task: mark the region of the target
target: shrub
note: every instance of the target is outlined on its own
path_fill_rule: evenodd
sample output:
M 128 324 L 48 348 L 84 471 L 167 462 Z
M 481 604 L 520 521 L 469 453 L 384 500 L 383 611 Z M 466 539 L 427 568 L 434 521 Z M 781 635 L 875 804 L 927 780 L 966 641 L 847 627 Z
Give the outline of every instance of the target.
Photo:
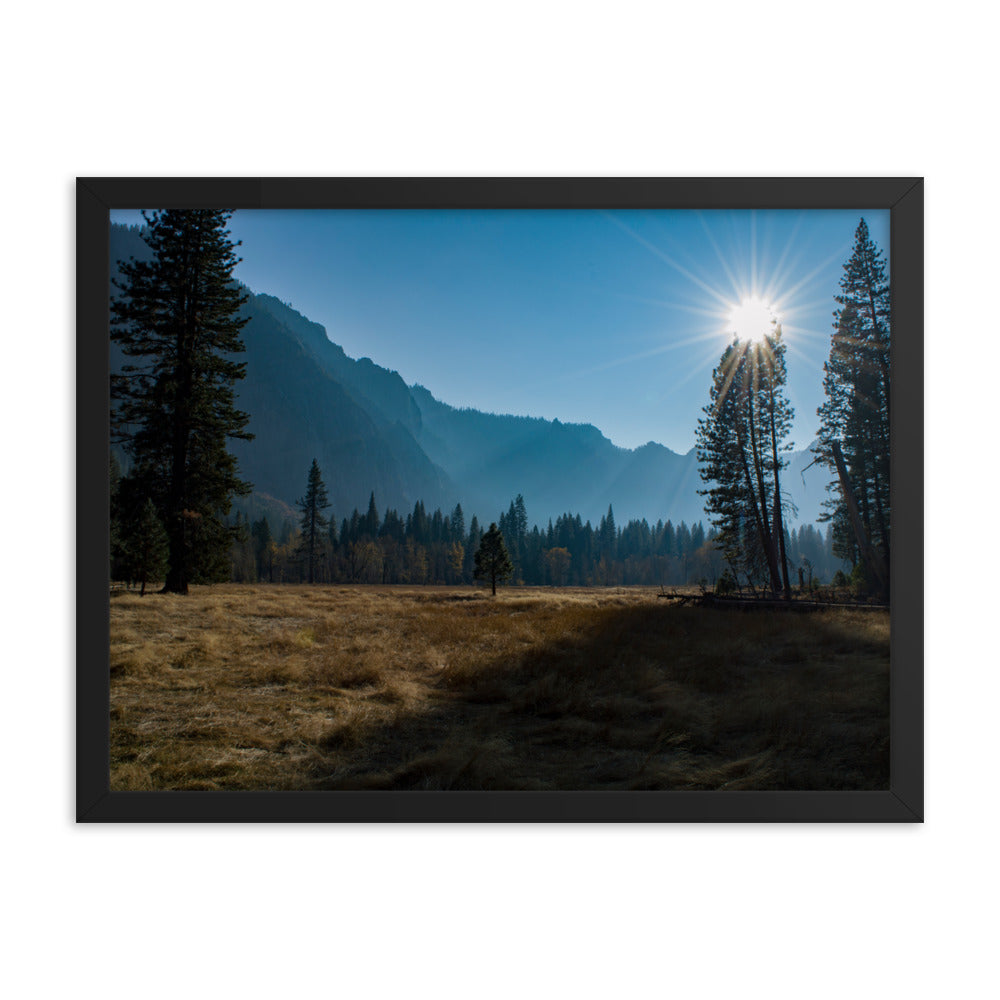
M 850 578 L 850 585 L 852 590 L 856 596 L 861 597 L 870 593 L 873 589 L 864 563 L 859 561 L 853 568 Z

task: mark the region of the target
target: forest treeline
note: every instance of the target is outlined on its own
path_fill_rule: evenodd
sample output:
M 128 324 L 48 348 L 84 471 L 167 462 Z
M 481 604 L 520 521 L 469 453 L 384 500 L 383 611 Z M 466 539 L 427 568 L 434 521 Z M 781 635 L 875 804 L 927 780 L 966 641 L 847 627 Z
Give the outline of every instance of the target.
M 544 526 L 529 526 L 524 499 L 519 495 L 496 520 L 514 567 L 509 583 L 544 586 L 671 586 L 700 583 L 713 587 L 727 566 L 716 544 L 717 530 L 699 523 L 630 520 L 624 526 L 616 525 L 612 507 L 596 526 L 569 512 Z M 460 504 L 447 514 L 438 509 L 430 513 L 419 500 L 405 516 L 390 508 L 380 514 L 373 493 L 367 509 L 338 520 L 331 518 L 314 551 L 313 572 L 314 582 L 460 585 L 474 582 L 474 558 L 485 529 L 475 514 L 468 521 Z M 232 523 L 236 533 L 230 554 L 230 579 L 234 582 L 297 583 L 309 580 L 308 529 L 286 520 L 276 531 L 266 517 L 250 520 L 238 514 Z M 786 541 L 797 583 L 804 585 L 830 583 L 837 572 L 848 568 L 834 555 L 832 528 L 822 531 L 810 524 L 789 530 Z

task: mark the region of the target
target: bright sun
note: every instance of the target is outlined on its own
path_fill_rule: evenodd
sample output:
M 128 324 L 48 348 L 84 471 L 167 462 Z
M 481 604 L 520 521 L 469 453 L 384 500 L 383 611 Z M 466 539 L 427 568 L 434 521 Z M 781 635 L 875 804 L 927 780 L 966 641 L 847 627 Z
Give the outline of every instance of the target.
M 761 343 L 767 335 L 772 334 L 780 317 L 772 304 L 756 296 L 744 299 L 729 312 L 727 330 L 741 340 Z

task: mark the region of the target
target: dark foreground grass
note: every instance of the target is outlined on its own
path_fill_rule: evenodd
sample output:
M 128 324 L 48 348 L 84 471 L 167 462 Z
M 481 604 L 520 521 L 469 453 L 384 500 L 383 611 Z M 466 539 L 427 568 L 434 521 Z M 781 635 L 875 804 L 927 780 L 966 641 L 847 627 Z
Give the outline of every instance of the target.
M 278 587 L 228 586 L 194 589 L 190 596 L 114 596 L 111 603 L 111 789 L 887 789 L 889 782 L 889 623 L 887 614 L 843 610 L 809 614 L 725 611 L 673 606 L 646 590 L 508 590 L 495 598 L 471 589 Z

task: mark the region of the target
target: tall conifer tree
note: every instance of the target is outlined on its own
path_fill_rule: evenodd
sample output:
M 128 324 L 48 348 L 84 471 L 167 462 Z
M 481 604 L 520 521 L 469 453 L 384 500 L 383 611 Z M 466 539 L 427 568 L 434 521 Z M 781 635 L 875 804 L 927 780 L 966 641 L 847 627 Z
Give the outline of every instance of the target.
M 315 580 L 315 569 L 318 559 L 322 552 L 324 540 L 324 531 L 328 526 L 328 520 L 321 512 L 330 507 L 327 491 L 322 479 L 317 461 L 314 457 L 308 476 L 306 495 L 297 501 L 297 505 L 302 514 L 300 551 L 308 566 L 308 583 L 313 584 Z
M 826 400 L 820 408 L 819 457 L 837 476 L 830 486 L 833 497 L 827 502 L 828 516 L 833 522 L 837 555 L 864 564 L 874 584 L 888 594 L 891 522 L 889 469 L 890 465 L 890 290 L 883 254 L 871 238 L 865 219 L 860 219 L 851 256 L 844 266 L 829 356 L 824 366 Z
M 707 497 L 706 508 L 718 533 L 715 542 L 735 572 L 742 572 L 750 583 L 767 579 L 773 592 L 791 593 L 784 533 L 784 509 L 779 475 L 787 463 L 784 453 L 792 446 L 786 440 L 794 413 L 784 394 L 786 372 L 780 326 L 759 342 L 735 340 L 726 350 L 713 374 L 710 402 L 698 424 L 697 441 L 701 475 L 709 488 L 700 492 Z M 682 547 L 678 532 L 678 556 Z
M 374 491 L 372 491 L 368 510 L 364 522 L 364 532 L 373 539 L 377 537 L 379 532 L 380 521 L 375 499 Z
M 460 544 L 464 544 L 465 540 L 465 522 L 464 513 L 460 502 L 458 503 L 452 512 L 450 519 L 452 535 Z
M 202 209 L 161 211 L 147 217 L 143 238 L 152 251 L 152 260 L 121 262 L 120 295 L 113 299 L 111 335 L 130 361 L 112 379 L 112 433 L 133 459 L 130 474 L 153 503 L 168 538 L 168 566 L 164 591 L 184 594 L 190 581 L 226 578 L 231 532 L 224 523 L 234 495 L 246 495 L 251 487 L 238 477 L 235 458 L 227 451 L 227 440 L 253 438 L 245 429 L 250 416 L 236 409 L 234 386 L 245 374 L 245 364 L 233 359 L 244 350 L 239 334 L 247 320 L 237 315 L 245 299 L 231 274 L 238 260 L 226 226 L 230 212 Z

